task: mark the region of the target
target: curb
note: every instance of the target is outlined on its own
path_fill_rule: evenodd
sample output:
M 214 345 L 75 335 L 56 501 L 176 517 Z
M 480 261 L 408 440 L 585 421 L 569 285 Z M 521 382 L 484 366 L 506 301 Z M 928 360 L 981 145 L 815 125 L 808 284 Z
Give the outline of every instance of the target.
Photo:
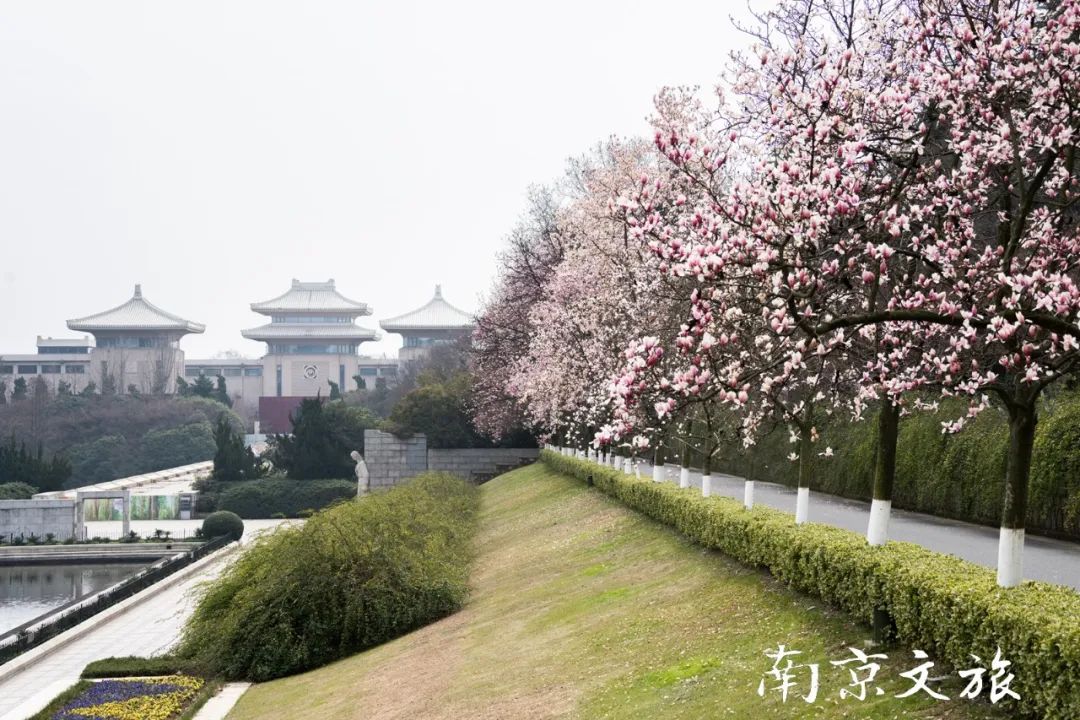
M 58 650 L 150 598 L 159 592 L 176 584 L 208 566 L 224 559 L 239 547 L 239 543 L 234 542 L 178 571 L 168 577 L 92 617 L 72 628 L 0 666 L 0 684 L 23 671 L 36 662 L 43 656 Z
M 248 682 L 232 682 L 226 684 L 213 696 L 203 706 L 195 715 L 193 720 L 223 720 L 253 684 Z

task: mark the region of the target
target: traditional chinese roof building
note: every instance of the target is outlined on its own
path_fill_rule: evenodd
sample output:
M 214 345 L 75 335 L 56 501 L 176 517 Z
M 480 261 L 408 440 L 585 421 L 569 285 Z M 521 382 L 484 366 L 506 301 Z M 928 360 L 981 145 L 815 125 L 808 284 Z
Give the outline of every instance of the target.
M 330 395 L 332 383 L 338 385 L 342 393 L 359 385 L 360 367 L 358 349 L 361 343 L 379 339 L 377 331 L 354 324 L 358 317 L 370 315 L 372 311 L 367 304 L 350 299 L 338 292 L 333 279 L 323 282 L 304 282 L 294 279 L 286 292 L 272 299 L 251 304 L 252 311 L 270 317 L 270 323 L 242 331 L 245 338 L 267 343 L 267 353 L 263 360 L 263 396 L 291 398 Z
M 434 295 L 424 306 L 412 311 L 380 322 L 380 326 L 386 331 L 402 335 L 404 343 L 398 357 L 405 361 L 413 360 L 425 354 L 432 345 L 451 342 L 457 338 L 470 333 L 475 324 L 472 315 L 452 305 L 444 299 L 440 285 L 436 285 Z
M 183 353 L 179 347 L 179 340 L 187 334 L 204 332 L 205 326 L 166 311 L 148 301 L 142 294 L 141 285 L 135 284 L 133 295 L 128 301 L 111 309 L 84 317 L 67 320 L 69 329 L 91 333 L 95 338 L 95 346 L 90 352 L 90 379 L 101 389 L 110 389 L 118 393 L 135 391 L 147 393 L 166 393 L 175 391 L 175 378 L 183 369 Z

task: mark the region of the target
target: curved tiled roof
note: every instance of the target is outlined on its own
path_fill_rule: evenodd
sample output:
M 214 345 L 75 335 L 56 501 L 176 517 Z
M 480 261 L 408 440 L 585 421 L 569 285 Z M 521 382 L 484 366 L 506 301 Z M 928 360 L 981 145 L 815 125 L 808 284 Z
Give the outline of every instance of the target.
M 110 330 L 147 330 L 178 331 L 186 333 L 203 333 L 206 325 L 193 322 L 167 312 L 149 302 L 143 297 L 140 284 L 136 284 L 132 298 L 120 306 L 92 315 L 67 321 L 68 329 L 92 332 Z
M 367 304 L 358 302 L 345 297 L 336 291 L 333 278 L 326 282 L 302 282 L 293 278 L 291 288 L 282 295 L 267 301 L 252 303 L 250 307 L 253 311 L 263 314 L 271 314 L 277 312 L 349 312 L 355 315 L 371 315 L 371 309 Z
M 427 329 L 467 329 L 473 327 L 475 323 L 471 315 L 446 302 L 442 295 L 441 286 L 437 284 L 434 296 L 428 303 L 416 310 L 396 317 L 381 321 L 380 325 L 385 331 L 398 333 L 404 331 Z
M 271 323 L 262 326 L 245 330 L 241 333 L 243 337 L 257 341 L 318 339 L 319 340 L 375 340 L 379 338 L 378 333 L 373 330 L 349 324 L 297 324 Z

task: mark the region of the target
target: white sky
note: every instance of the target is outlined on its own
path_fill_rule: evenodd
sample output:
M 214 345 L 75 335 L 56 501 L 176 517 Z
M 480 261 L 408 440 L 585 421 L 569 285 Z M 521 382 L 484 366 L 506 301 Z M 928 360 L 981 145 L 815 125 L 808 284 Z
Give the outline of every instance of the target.
M 64 320 L 111 308 L 130 298 L 133 284 L 141 281 L 146 298 L 167 310 L 207 325 L 206 334 L 188 336 L 181 344 L 190 359 L 230 349 L 258 358 L 266 346 L 242 339 L 240 330 L 266 321 L 247 306 L 284 292 L 292 279 L 335 280 L 342 294 L 373 305 L 376 314 L 360 321 L 367 326 L 422 305 L 440 281 L 448 301 L 474 311 L 495 275 L 495 254 L 523 208 L 527 186 L 556 179 L 568 159 L 608 136 L 646 133 L 652 96 L 661 85 L 714 83 L 730 49 L 747 41 L 728 21 L 744 7 L 719 0 L 490 2 L 197 2 L 0 0 L 0 353 L 32 353 L 36 335 L 71 336 Z M 400 337 L 389 335 L 362 353 L 394 352 Z

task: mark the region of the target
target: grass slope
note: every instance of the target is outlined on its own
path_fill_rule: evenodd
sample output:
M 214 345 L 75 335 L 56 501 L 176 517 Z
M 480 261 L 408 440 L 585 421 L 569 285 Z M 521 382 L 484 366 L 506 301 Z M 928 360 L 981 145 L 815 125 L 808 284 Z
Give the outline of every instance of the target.
M 894 699 L 909 683 L 898 675 L 918 665 L 907 648 L 892 648 L 878 681 L 887 695 L 841 701 L 838 691 L 850 681 L 847 669 L 829 666 L 829 661 L 848 659 L 847 646 L 863 647 L 868 631 L 777 584 L 766 575 L 696 547 L 673 532 L 618 505 L 606 497 L 537 464 L 499 477 L 485 485 L 471 600 L 462 612 L 407 636 L 313 672 L 252 687 L 228 718 L 235 720 L 310 718 L 687 718 L 998 718 L 989 706 L 962 700 Z M 772 663 L 762 653 L 780 643 L 804 652 L 799 661 L 821 664 L 822 687 L 814 705 L 795 693 L 784 705 L 775 692 L 758 697 L 757 684 Z M 939 689 L 955 699 L 962 687 L 956 680 Z M 805 690 L 806 670 L 797 671 L 797 693 Z

